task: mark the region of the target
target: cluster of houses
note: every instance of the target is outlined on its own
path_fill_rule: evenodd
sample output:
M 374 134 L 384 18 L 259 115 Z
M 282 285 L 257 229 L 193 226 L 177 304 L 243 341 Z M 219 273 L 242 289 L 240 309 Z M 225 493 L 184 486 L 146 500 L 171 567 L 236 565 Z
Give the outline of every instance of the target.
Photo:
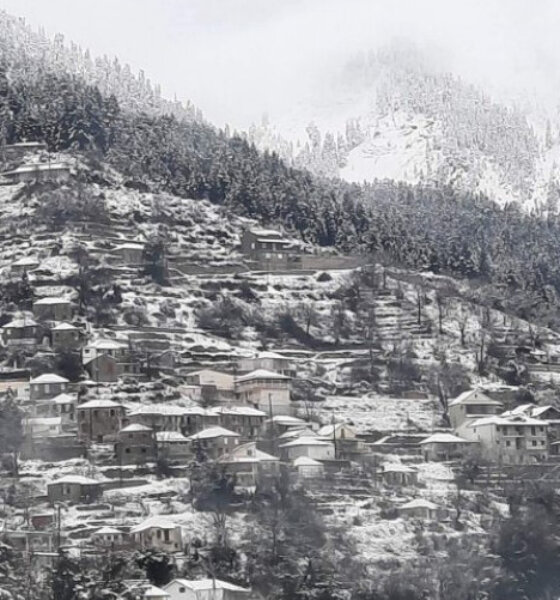
M 39 181 L 54 181 L 59 182 L 68 180 L 71 175 L 71 171 L 70 166 L 64 163 L 50 161 L 46 153 L 47 149 L 45 143 L 31 141 L 17 143 L 5 146 L 3 150 L 5 162 L 9 164 L 15 164 L 14 168 L 3 171 L 0 175 L 1 179 L 7 184 L 25 183 Z M 45 157 L 45 161 L 37 162 L 25 162 L 26 157 L 32 154 L 37 155 L 42 153 Z

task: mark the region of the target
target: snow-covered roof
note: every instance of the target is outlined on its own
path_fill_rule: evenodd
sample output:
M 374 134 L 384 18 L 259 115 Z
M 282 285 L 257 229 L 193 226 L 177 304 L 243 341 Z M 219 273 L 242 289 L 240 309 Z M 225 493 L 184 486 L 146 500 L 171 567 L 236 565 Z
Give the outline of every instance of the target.
M 253 234 L 260 237 L 282 237 L 283 235 L 282 233 L 276 230 L 263 228 L 250 228 L 249 231 Z
M 535 418 L 536 418 L 545 413 L 549 410 L 552 410 L 556 412 L 560 412 L 559 409 L 551 405 L 546 405 L 544 406 L 535 406 L 531 412 L 531 416 Z
M 70 300 L 62 297 L 44 297 L 37 300 L 32 304 L 37 305 L 51 305 L 66 304 L 70 304 Z
M 291 426 L 305 426 L 308 424 L 304 420 L 299 418 L 286 415 L 274 415 L 271 419 L 267 419 L 267 422 L 273 421 L 271 422 L 276 425 Z
M 152 405 L 147 405 L 139 407 L 130 413 L 129 416 L 146 415 L 178 416 L 179 417 L 188 414 L 190 409 L 176 405 L 164 404 L 156 404 Z
M 491 425 L 516 426 L 544 426 L 548 425 L 548 421 L 542 420 L 521 415 L 510 417 L 505 417 L 497 415 L 493 416 L 480 418 L 467 425 L 472 428 L 479 426 Z
M 47 485 L 62 484 L 69 484 L 92 485 L 99 485 L 100 483 L 99 481 L 79 475 L 67 475 L 58 479 L 50 481 Z
M 438 506 L 430 501 L 418 498 L 419 499 L 414 499 L 406 503 L 399 506 L 398 509 L 404 509 L 425 508 L 430 510 L 434 510 L 438 509 Z
M 3 176 L 7 176 L 38 171 L 61 170 L 69 170 L 70 168 L 67 164 L 61 163 L 35 163 L 31 164 L 26 164 L 22 165 L 15 169 L 8 171 L 2 173 Z
M 323 467 L 322 463 L 312 458 L 303 456 L 300 456 L 293 461 L 293 465 L 296 467 L 305 466 L 314 466 Z
M 187 442 L 188 440 L 184 435 L 179 432 L 173 431 L 159 431 L 155 433 L 157 441 L 158 442 L 170 443 L 174 443 Z
M 215 427 L 207 428 L 195 434 L 192 435 L 187 439 L 192 440 L 208 439 L 220 437 L 239 437 L 241 436 L 237 433 L 229 430 L 218 426 Z
M 111 400 L 105 399 L 94 399 L 77 406 L 77 409 L 90 409 L 113 408 L 118 408 L 123 406 L 118 403 Z
M 62 393 L 52 398 L 51 402 L 53 402 L 57 404 L 68 404 L 75 403 L 77 400 L 76 396 L 73 396 L 69 394 L 63 393 Z
M 285 448 L 301 446 L 329 446 L 333 443 L 314 437 L 303 436 L 295 439 L 291 441 L 281 445 L 280 447 Z
M 261 351 L 257 356 L 258 359 L 275 359 L 290 360 L 284 356 L 274 352 L 270 351 Z
M 30 266 L 37 265 L 39 264 L 39 260 L 35 257 L 27 256 L 25 256 L 12 263 L 12 266 Z
M 348 425 L 344 423 L 339 423 L 333 424 L 326 425 L 320 428 L 317 434 L 322 437 L 331 437 L 342 428 L 346 428 L 352 431 L 354 430 Z
M 273 461 L 271 462 L 279 461 L 279 458 L 262 451 L 256 448 L 256 442 L 248 442 L 241 445 L 219 459 L 219 462 L 226 463 L 230 462 L 233 463 L 256 463 Z M 244 454 L 250 446 L 253 453 L 250 457 L 248 454 Z
M 293 438 L 305 436 L 306 437 L 317 437 L 317 434 L 312 430 L 308 428 L 293 428 L 280 435 L 278 439 L 283 440 L 288 440 Z
M 421 445 L 432 443 L 469 443 L 473 440 L 467 440 L 458 436 L 454 435 L 450 433 L 443 432 L 441 433 L 436 433 L 421 441 L 418 443 Z
M 287 380 L 291 378 L 282 374 L 271 371 L 264 369 L 257 369 L 245 375 L 241 376 L 236 379 L 237 382 L 241 382 L 261 379 L 265 380 L 276 379 Z
M 130 533 L 139 533 L 146 530 L 152 528 L 167 529 L 172 530 L 179 526 L 174 522 L 164 517 L 159 516 L 155 516 L 147 519 L 141 523 L 130 529 Z
M 250 416 L 254 416 L 256 417 L 261 416 L 265 417 L 268 415 L 265 412 L 252 407 L 246 406 L 217 406 L 209 409 L 208 413 L 219 415 L 231 415 Z
M 173 584 L 177 583 L 181 586 L 188 588 L 194 591 L 204 591 L 216 589 L 226 590 L 236 592 L 243 592 L 250 593 L 250 590 L 218 579 L 203 579 L 197 580 L 175 579 L 164 587 L 165 590 L 169 589 Z
M 121 244 L 114 247 L 114 250 L 121 250 L 125 249 L 136 250 L 142 250 L 144 249 L 144 245 L 140 243 L 131 242 L 128 242 Z
M 31 141 L 27 141 L 23 142 L 19 142 L 11 144 L 5 146 L 5 149 L 18 148 L 37 148 L 35 147 L 45 148 L 46 146 L 47 145 L 43 142 Z
M 0 328 L 5 329 L 35 327 L 38 325 L 37 322 L 32 319 L 27 318 L 25 319 L 15 319 L 4 325 Z
M 31 426 L 36 425 L 41 425 L 50 426 L 61 425 L 62 421 L 61 417 L 34 417 L 26 419 L 26 424 Z
M 116 528 L 108 526 L 104 526 L 95 532 L 93 535 L 115 534 L 121 534 L 124 533 L 120 530 Z
M 39 376 L 30 380 L 30 384 L 46 384 L 63 383 L 67 383 L 70 381 L 66 378 L 53 373 L 47 373 Z
M 151 431 L 153 430 L 149 427 L 141 424 L 131 424 L 121 429 L 119 433 L 141 432 Z
M 468 390 L 460 394 L 459 396 L 449 403 L 449 406 L 453 406 L 461 404 L 489 405 L 498 406 L 502 406 L 501 402 L 494 400 L 484 394 L 484 392 L 479 389 L 471 389 L 473 390 Z
M 89 343 L 86 348 L 101 350 L 114 350 L 118 349 L 129 348 L 127 343 L 112 339 L 99 339 Z
M 171 595 L 164 590 L 153 585 L 149 585 L 148 587 L 143 589 L 143 598 L 167 598 Z
M 78 330 L 78 328 L 71 324 L 66 322 L 58 323 L 55 327 L 51 328 L 51 331 L 55 331 L 74 330 Z

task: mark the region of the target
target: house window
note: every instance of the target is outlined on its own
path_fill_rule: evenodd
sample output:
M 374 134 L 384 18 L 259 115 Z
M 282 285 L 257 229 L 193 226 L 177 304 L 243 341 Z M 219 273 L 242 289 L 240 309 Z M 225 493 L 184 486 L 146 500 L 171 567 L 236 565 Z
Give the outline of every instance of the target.
M 111 417 L 115 415 L 115 412 L 112 408 L 110 411 L 110 415 Z
M 279 253 L 278 255 L 278 259 L 282 259 L 283 257 L 282 253 Z
M 185 593 L 186 590 L 185 587 L 179 587 L 179 593 Z M 254 247 L 254 244 L 253 245 Z
M 535 447 L 537 446 L 537 442 L 536 440 L 532 440 L 532 446 Z
M 130 448 L 127 447 L 125 450 L 125 453 L 130 453 Z
M 511 443 L 508 439 L 508 441 L 506 441 L 506 447 L 508 447 L 512 444 Z
M 45 394 L 46 393 L 50 392 L 49 391 L 49 384 L 45 384 L 44 387 Z
M 531 429 L 531 435 L 534 436 L 536 435 L 536 427 L 532 426 Z
M 169 542 L 170 541 L 169 534 L 169 530 L 164 530 L 164 540 L 165 542 Z

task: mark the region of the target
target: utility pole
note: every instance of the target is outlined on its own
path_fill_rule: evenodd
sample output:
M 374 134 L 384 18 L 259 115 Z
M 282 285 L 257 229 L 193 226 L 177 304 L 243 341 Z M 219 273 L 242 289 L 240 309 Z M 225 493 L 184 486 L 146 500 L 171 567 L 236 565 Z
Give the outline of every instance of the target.
M 333 411 L 331 422 L 332 422 L 333 438 L 334 451 L 334 455 L 335 461 L 337 458 L 337 454 L 336 433 L 336 429 L 334 412 Z
M 57 503 L 56 507 L 57 511 L 56 522 L 57 529 L 56 530 L 56 546 L 58 552 L 60 550 L 61 542 L 61 504 Z
M 269 428 L 270 444 L 270 451 L 272 454 L 275 450 L 274 445 L 274 424 L 273 420 L 272 399 L 272 394 L 270 393 L 268 394 L 269 414 L 269 418 L 270 424 Z

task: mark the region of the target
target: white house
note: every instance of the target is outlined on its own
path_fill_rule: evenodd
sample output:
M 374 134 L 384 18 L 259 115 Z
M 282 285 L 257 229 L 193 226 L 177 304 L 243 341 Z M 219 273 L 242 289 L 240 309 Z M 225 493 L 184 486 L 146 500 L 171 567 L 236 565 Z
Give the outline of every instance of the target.
M 419 498 L 405 503 L 397 507 L 397 509 L 400 515 L 411 518 L 415 518 L 425 520 L 434 520 L 437 516 L 439 507 L 430 501 Z
M 187 580 L 185 579 L 175 579 L 162 588 L 169 594 L 171 600 L 245 600 L 249 598 L 251 594 L 251 590 L 226 582 L 216 579 Z
M 242 358 L 239 362 L 239 367 L 242 372 L 251 372 L 257 370 L 266 370 L 282 374 L 291 377 L 295 374 L 292 367 L 291 360 L 283 355 L 269 351 L 262 351 L 257 356 L 248 358 Z
M 175 459 L 184 458 L 190 455 L 190 446 L 189 441 L 182 433 L 175 431 L 159 431 L 155 433 L 158 456 L 164 456 L 170 459 Z
M 433 434 L 419 443 L 425 460 L 430 461 L 447 461 L 463 457 L 476 443 L 475 440 L 470 440 L 445 432 L 442 432 Z
M 224 465 L 228 472 L 236 474 L 236 482 L 239 487 L 250 488 L 255 487 L 260 477 L 275 473 L 279 466 L 280 460 L 276 457 L 260 450 L 256 446 L 256 442 L 252 441 L 238 446 L 231 451 L 223 455 L 219 459 L 219 463 Z
M 66 378 L 53 373 L 46 373 L 34 378 L 30 379 L 30 399 L 35 400 L 48 398 L 52 398 L 66 392 L 68 388 L 69 380 Z
M 323 440 L 317 437 L 308 437 L 302 436 L 294 439 L 280 446 L 280 450 L 283 457 L 288 460 L 292 461 L 299 457 L 303 456 L 317 460 L 334 460 L 335 456 L 335 451 L 334 444 L 329 441 Z
M 167 552 L 176 552 L 182 550 L 182 536 L 181 527 L 172 521 L 164 517 L 150 517 L 142 523 L 132 528 L 130 532 L 132 539 L 137 546 L 141 548 L 151 548 Z
M 298 478 L 304 479 L 322 477 L 324 474 L 325 468 L 323 464 L 315 459 L 304 456 L 300 456 L 293 461 L 293 466 L 297 472 Z
M 291 384 L 291 377 L 263 369 L 259 369 L 251 372 L 236 379 L 236 392 L 239 400 L 255 407 L 269 414 L 276 415 L 289 415 L 292 411 L 290 392 Z
M 448 412 L 451 425 L 457 435 L 465 437 L 464 429 L 468 427 L 470 423 L 480 418 L 486 417 L 500 413 L 503 407 L 502 403 L 491 398 L 479 389 L 473 389 L 462 393 L 448 404 Z
M 223 455 L 224 453 L 232 451 L 235 447 L 239 445 L 240 435 L 237 433 L 218 426 L 205 429 L 187 438 L 191 444 L 192 451 L 195 451 L 197 447 L 205 453 L 209 458 L 216 459 Z

